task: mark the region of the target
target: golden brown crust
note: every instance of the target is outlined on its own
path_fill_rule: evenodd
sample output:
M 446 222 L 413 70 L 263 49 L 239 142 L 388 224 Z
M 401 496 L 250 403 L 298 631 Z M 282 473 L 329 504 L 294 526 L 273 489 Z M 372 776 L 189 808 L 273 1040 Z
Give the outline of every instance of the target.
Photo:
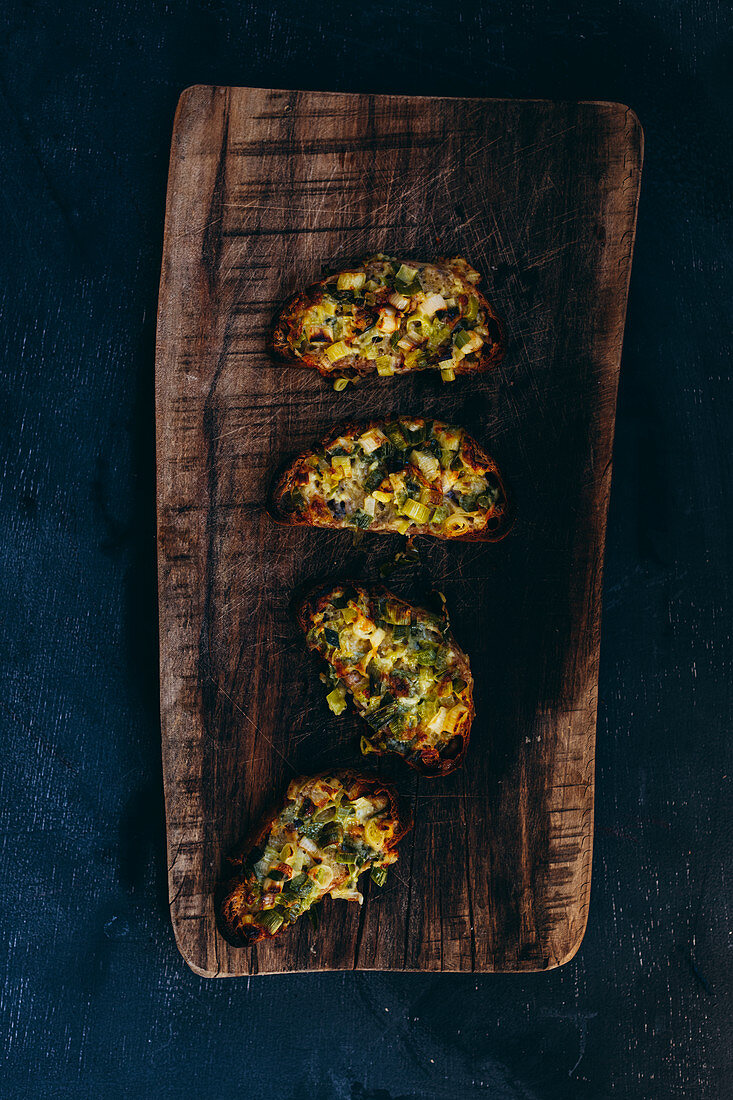
M 463 764 L 469 743 L 471 729 L 475 716 L 473 697 L 473 678 L 468 657 L 451 636 L 451 642 L 458 655 L 457 668 L 466 681 L 467 691 L 463 701 L 468 709 L 456 729 L 450 743 L 440 752 L 431 748 L 426 748 L 406 756 L 373 748 L 376 755 L 398 755 L 412 768 L 424 776 L 434 778 L 443 777 L 459 769 Z M 397 596 L 382 585 L 374 585 L 367 588 L 355 582 L 325 583 L 315 587 L 307 593 L 298 606 L 295 613 L 298 624 L 306 636 L 316 615 L 329 605 L 333 598 L 334 590 L 349 587 L 369 600 L 384 597 L 396 602 L 406 609 L 413 609 L 413 605 Z M 334 667 L 339 675 L 344 671 L 335 663 Z M 316 647 L 307 643 L 312 651 L 318 652 Z
M 497 480 L 501 489 L 502 504 L 488 520 L 486 528 L 468 534 L 456 535 L 435 532 L 426 525 L 413 525 L 409 532 L 410 537 L 421 534 L 448 541 L 459 542 L 480 542 L 493 543 L 501 541 L 510 531 L 514 522 L 514 514 L 500 470 L 495 462 L 472 437 L 464 432 L 464 453 L 475 469 L 482 469 L 491 473 Z M 288 526 L 305 526 L 352 530 L 348 525 L 341 523 L 324 507 L 317 515 L 288 513 L 282 503 L 298 485 L 304 461 L 314 453 L 309 449 L 290 460 L 275 478 L 268 498 L 268 512 L 276 523 Z M 327 450 L 340 437 L 357 437 L 372 428 L 379 428 L 398 416 L 365 422 L 350 421 L 335 426 L 319 444 Z M 394 532 L 374 524 L 370 529 L 375 533 L 388 534 Z M 416 423 L 425 423 L 424 418 L 410 417 Z M 438 421 L 433 422 L 440 427 L 446 427 Z
M 331 777 L 341 781 L 349 798 L 354 801 L 358 797 L 384 795 L 388 801 L 390 816 L 395 823 L 394 833 L 385 844 L 385 852 L 393 852 L 412 825 L 411 813 L 400 800 L 394 786 L 386 780 L 347 769 L 338 769 L 313 776 L 300 776 L 292 781 L 281 803 L 273 806 L 249 833 L 246 838 L 226 860 L 226 874 L 217 891 L 215 902 L 219 930 L 230 945 L 238 947 L 251 946 L 265 939 L 270 939 L 281 934 L 287 926 L 281 926 L 274 934 L 257 925 L 242 922 L 241 917 L 247 910 L 247 886 L 243 874 L 244 862 L 251 851 L 263 844 L 287 802 L 294 785 L 301 786 L 321 778 Z
M 303 368 L 314 369 L 324 378 L 344 377 L 353 378 L 374 375 L 376 371 L 375 362 L 353 355 L 336 370 L 325 368 L 319 356 L 308 352 L 296 354 L 291 345 L 290 340 L 298 326 L 300 315 L 310 307 L 319 304 L 339 273 L 334 272 L 292 294 L 281 307 L 268 338 L 268 349 L 274 358 Z M 464 293 L 477 297 L 480 310 L 485 313 L 487 326 L 492 334 L 492 342 L 484 344 L 479 355 L 458 361 L 454 365 L 455 375 L 471 375 L 485 372 L 502 361 L 505 349 L 505 336 L 502 322 L 486 296 L 475 283 L 468 280 L 458 269 L 454 258 L 440 257 L 431 262 L 432 266 L 450 270 L 453 277 L 461 281 Z M 434 369 L 435 364 L 409 368 L 403 364 L 396 368 L 395 374 L 411 373 L 417 370 Z M 425 261 L 405 260 L 405 264 L 422 267 Z M 361 261 L 347 270 L 355 270 L 369 261 Z

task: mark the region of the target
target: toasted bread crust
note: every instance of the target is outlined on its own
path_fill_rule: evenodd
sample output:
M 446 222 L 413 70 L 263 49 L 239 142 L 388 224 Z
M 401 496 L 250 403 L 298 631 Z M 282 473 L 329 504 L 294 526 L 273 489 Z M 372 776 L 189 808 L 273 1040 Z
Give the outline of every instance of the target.
M 466 680 L 466 688 L 461 697 L 461 701 L 468 710 L 453 732 L 451 740 L 440 753 L 432 748 L 424 748 L 405 756 L 390 750 L 383 750 L 373 746 L 371 751 L 378 755 L 394 755 L 402 759 L 414 770 L 427 777 L 434 778 L 443 777 L 459 769 L 463 764 L 469 744 L 471 728 L 475 715 L 473 696 L 473 678 L 468 657 L 458 645 L 450 632 L 446 632 L 458 658 L 455 669 Z M 336 591 L 345 588 L 352 589 L 370 602 L 383 597 L 395 602 L 407 611 L 415 610 L 415 606 L 397 596 L 382 585 L 371 585 L 367 588 L 355 582 L 349 581 L 336 584 L 328 583 L 316 586 L 306 594 L 296 609 L 296 620 L 306 637 L 316 615 L 330 605 Z M 344 672 L 344 665 L 328 661 L 340 677 Z M 318 648 L 307 641 L 309 648 L 322 657 Z
M 427 525 L 413 524 L 409 532 L 410 537 L 420 534 L 449 541 L 494 543 L 502 540 L 513 526 L 514 516 L 502 476 L 496 463 L 472 437 L 464 433 L 464 456 L 476 471 L 483 470 L 493 475 L 499 483 L 501 494 L 501 506 L 495 509 L 484 529 L 460 535 L 436 532 Z M 301 515 L 287 511 L 283 504 L 288 495 L 302 483 L 304 463 L 314 453 L 310 448 L 288 462 L 275 479 L 268 498 L 268 512 L 276 523 L 288 526 L 306 526 L 333 529 L 353 529 L 350 525 L 331 515 L 325 507 L 316 511 L 311 507 Z M 350 421 L 334 426 L 319 444 L 328 451 L 339 437 L 356 438 L 373 428 L 380 428 L 396 417 L 366 422 Z M 383 534 L 398 533 L 377 523 L 370 527 L 371 532 Z M 416 423 L 426 424 L 424 418 L 410 417 Z M 447 427 L 438 421 L 433 421 L 438 428 Z
M 345 271 L 332 273 L 291 295 L 280 309 L 268 339 L 268 349 L 275 359 L 305 368 L 314 369 L 327 378 L 358 378 L 375 374 L 377 370 L 375 359 L 362 356 L 356 343 L 352 353 L 334 364 L 325 359 L 322 348 L 312 345 L 296 351 L 295 346 L 302 334 L 304 316 L 306 312 L 328 301 L 340 275 L 368 270 L 375 257 L 351 266 Z M 464 358 L 456 357 L 453 365 L 454 375 L 469 375 L 485 372 L 503 359 L 505 342 L 502 322 L 484 293 L 477 286 L 479 275 L 461 259 L 441 257 L 427 264 L 423 261 L 409 260 L 403 262 L 413 269 L 442 272 L 456 284 L 459 292 L 477 299 L 482 329 L 486 334 L 480 352 Z M 428 356 L 421 364 L 408 364 L 402 351 L 394 349 L 395 360 L 392 373 L 399 374 L 437 368 L 439 355 Z M 388 297 L 372 306 L 370 320 L 377 315 L 380 306 L 388 305 Z M 378 300 L 386 292 L 379 291 Z M 470 271 L 472 279 L 465 277 Z
M 291 782 L 284 800 L 271 808 L 226 861 L 225 877 L 217 891 L 216 907 L 219 930 L 231 946 L 246 947 L 282 934 L 286 926 L 282 926 L 273 933 L 258 925 L 243 922 L 241 918 L 247 912 L 244 870 L 245 862 L 251 851 L 264 843 L 287 802 L 291 800 L 291 792 L 319 779 L 332 778 L 341 781 L 351 800 L 364 796 L 383 796 L 387 798 L 390 816 L 395 823 L 394 832 L 385 845 L 385 852 L 395 852 L 399 843 L 412 824 L 411 812 L 400 802 L 395 786 L 379 777 L 363 774 L 350 769 L 340 769 L 313 776 L 300 776 Z

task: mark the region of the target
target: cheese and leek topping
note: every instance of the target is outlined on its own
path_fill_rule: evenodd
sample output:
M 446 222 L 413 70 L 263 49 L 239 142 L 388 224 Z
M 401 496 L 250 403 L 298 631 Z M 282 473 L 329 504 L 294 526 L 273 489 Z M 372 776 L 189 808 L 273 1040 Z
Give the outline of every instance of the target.
M 360 714 L 372 731 L 362 738 L 362 751 L 392 752 L 404 756 L 419 755 L 423 763 L 438 765 L 441 754 L 470 725 L 472 682 L 468 659 L 456 646 L 445 618 L 410 605 L 382 591 L 374 594 L 354 586 L 337 586 L 319 605 L 320 609 L 314 616 L 306 638 L 310 647 L 318 651 L 329 664 L 327 701 L 336 714 L 344 710 L 347 692 L 351 694 Z
M 321 777 L 299 784 L 295 780 L 288 789 L 286 805 L 274 822 L 261 847 L 252 850 L 245 859 L 237 906 L 239 924 L 254 924 L 272 936 L 285 924 L 293 923 L 326 895 L 362 903 L 363 898 L 357 887 L 358 876 L 368 869 L 378 886 L 384 884 L 387 866 L 397 860 L 397 853 L 387 847 L 397 828 L 386 794 L 379 793 L 357 797 L 351 801 L 339 776 Z
M 469 438 L 462 429 L 430 421 L 404 417 L 372 426 L 358 436 L 341 435 L 326 448 L 316 448 L 301 460 L 296 486 L 279 504 L 284 511 L 304 515 L 310 524 L 389 531 L 407 535 L 419 532 L 444 537 L 460 537 L 492 527 L 505 501 L 497 474 L 474 463 L 464 447 Z
M 288 343 L 295 357 L 315 359 L 320 372 L 334 376 L 339 391 L 358 373 L 377 373 L 383 377 L 415 370 L 437 369 L 446 383 L 476 363 L 481 356 L 489 354 L 500 337 L 496 321 L 488 315 L 474 289 L 481 276 L 460 257 L 443 264 L 417 263 L 411 265 L 379 253 L 352 270 L 329 277 L 311 297 L 312 303 L 290 319 Z

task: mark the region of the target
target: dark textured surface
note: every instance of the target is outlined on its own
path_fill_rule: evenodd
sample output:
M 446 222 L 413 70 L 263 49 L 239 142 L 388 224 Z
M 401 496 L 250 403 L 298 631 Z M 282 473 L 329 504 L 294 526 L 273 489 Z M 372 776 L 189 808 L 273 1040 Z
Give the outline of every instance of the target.
M 224 1092 L 334 1100 L 449 1100 L 460 1096 L 501 1098 L 722 1097 L 730 1096 L 730 568 L 730 247 L 725 235 L 730 199 L 730 25 L 718 3 L 555 4 L 534 2 L 458 7 L 452 4 L 348 8 L 325 4 L 170 4 L 5 6 L 0 44 L 3 399 L 2 525 L 3 568 L 3 939 L 4 1094 L 15 1096 L 217 1096 Z M 531 977 L 329 974 L 211 983 L 190 974 L 175 948 L 167 912 L 157 707 L 152 416 L 153 336 L 168 148 L 173 111 L 182 87 L 201 82 L 417 93 L 611 99 L 633 105 L 646 129 L 646 159 L 620 394 L 605 579 L 593 893 L 589 926 L 580 954 L 565 969 Z

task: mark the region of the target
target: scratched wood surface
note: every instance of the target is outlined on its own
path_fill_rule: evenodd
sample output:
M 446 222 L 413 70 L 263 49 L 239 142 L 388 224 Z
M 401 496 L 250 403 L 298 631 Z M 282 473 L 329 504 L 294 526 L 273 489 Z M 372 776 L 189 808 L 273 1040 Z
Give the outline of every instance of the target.
M 198 86 L 181 96 L 173 134 L 159 309 L 156 376 L 161 702 L 171 913 L 178 945 L 192 969 L 209 976 L 312 969 L 535 970 L 557 966 L 574 955 L 585 929 L 590 891 L 601 578 L 617 383 L 640 176 L 642 135 L 634 114 L 618 104 L 341 95 Z M 401 540 L 367 535 L 358 548 L 349 533 L 277 528 L 263 510 L 270 477 L 284 458 L 323 434 L 334 420 L 392 412 L 425 413 L 465 425 L 500 462 L 519 516 L 513 533 L 499 546 L 420 544 L 421 565 L 391 579 L 394 589 L 415 599 L 435 585 L 446 594 L 456 637 L 470 654 L 477 685 L 477 716 L 465 769 L 444 781 L 418 779 L 396 762 L 379 763 L 411 802 L 416 822 L 385 890 L 368 889 L 364 907 L 326 901 L 319 932 L 303 922 L 278 940 L 242 952 L 229 947 L 217 932 L 212 897 L 224 856 L 294 774 L 357 761 L 357 719 L 334 717 L 288 609 L 294 588 L 332 574 L 377 579 L 379 564 Z M 329 263 L 379 250 L 418 257 L 462 254 L 484 274 L 486 292 L 507 324 L 508 348 L 503 366 L 486 376 L 445 386 L 428 377 L 369 382 L 338 396 L 313 373 L 271 363 L 265 352 L 265 334 L 280 301 Z

